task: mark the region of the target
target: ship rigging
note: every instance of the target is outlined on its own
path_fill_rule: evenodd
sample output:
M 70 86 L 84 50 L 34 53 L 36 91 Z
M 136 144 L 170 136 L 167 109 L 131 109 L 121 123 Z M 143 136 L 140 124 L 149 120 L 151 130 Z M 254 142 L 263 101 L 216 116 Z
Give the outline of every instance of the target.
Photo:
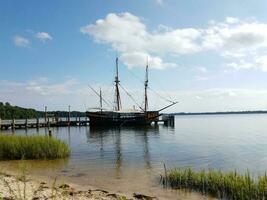
M 149 87 L 148 84 L 148 61 L 147 63 L 145 72 L 144 91 L 145 89 L 144 100 L 144 107 L 140 106 L 137 102 L 127 90 L 120 84 L 119 75 L 118 56 L 116 59 L 116 71 L 114 83 L 115 83 L 115 99 L 114 106 L 113 110 L 107 110 L 103 109 L 103 102 L 108 105 L 111 103 L 102 98 L 102 90 L 98 93 L 95 89 L 89 86 L 93 91 L 100 99 L 100 109 L 90 110 L 86 112 L 87 117 L 89 117 L 91 127 L 98 126 L 128 126 L 147 125 L 151 124 L 153 121 L 157 121 L 162 114 L 160 112 L 178 103 L 179 102 L 167 100 L 171 103 L 170 104 L 158 110 L 154 111 L 148 111 L 148 98 L 147 91 Z M 122 107 L 120 92 L 119 88 L 122 88 L 126 93 L 138 106 L 140 110 L 123 110 Z

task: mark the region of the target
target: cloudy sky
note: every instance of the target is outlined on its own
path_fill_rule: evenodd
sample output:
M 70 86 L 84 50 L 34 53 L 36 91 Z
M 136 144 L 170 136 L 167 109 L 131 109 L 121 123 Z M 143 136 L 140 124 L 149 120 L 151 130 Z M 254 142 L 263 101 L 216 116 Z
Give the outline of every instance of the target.
M 0 101 L 41 110 L 47 105 L 50 110 L 59 109 L 65 111 L 70 104 L 72 109 L 84 111 L 86 108 L 98 106 L 98 99 L 88 87 L 90 85 L 97 89 L 102 88 L 105 97 L 108 101 L 113 102 L 113 85 L 115 61 L 115 56 L 119 55 L 120 75 L 121 83 L 132 95 L 139 105 L 143 105 L 143 92 L 144 68 L 148 59 L 150 80 L 149 105 L 150 109 L 156 109 L 168 104 L 168 99 L 180 101 L 178 105 L 168 111 L 187 112 L 242 110 L 254 110 L 267 109 L 267 1 L 229 0 L 222 1 L 206 0 L 105 0 L 90 1 L 84 0 L 73 1 L 69 0 L 28 1 L 2 0 L 0 6 Z M 124 108 L 132 107 L 134 103 L 122 89 L 122 103 Z

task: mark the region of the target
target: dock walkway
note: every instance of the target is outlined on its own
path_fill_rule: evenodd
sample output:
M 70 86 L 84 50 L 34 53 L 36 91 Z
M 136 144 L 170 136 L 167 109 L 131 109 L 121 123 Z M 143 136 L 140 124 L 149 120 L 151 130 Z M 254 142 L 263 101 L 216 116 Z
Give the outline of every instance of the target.
M 0 129 L 6 129 L 6 130 L 10 128 L 13 129 L 23 129 L 30 128 L 49 127 L 55 127 L 74 126 L 85 126 L 89 125 L 89 119 L 86 117 L 73 117 L 69 119 L 70 118 L 59 118 L 51 117 L 53 118 L 48 117 L 50 118 L 46 118 L 26 119 L 19 119 L 5 120 L 1 120 L 0 118 Z
M 2 120 L 0 118 L 0 130 L 15 129 L 40 128 L 41 127 L 56 127 L 77 126 L 88 126 L 89 124 L 89 118 L 85 117 L 58 118 L 54 117 L 48 117 L 50 118 L 46 118 L 26 119 L 22 119 Z M 162 123 L 166 126 L 174 126 L 174 115 L 169 115 L 165 114 L 161 116 L 161 117 L 154 121 L 153 120 L 154 124 Z

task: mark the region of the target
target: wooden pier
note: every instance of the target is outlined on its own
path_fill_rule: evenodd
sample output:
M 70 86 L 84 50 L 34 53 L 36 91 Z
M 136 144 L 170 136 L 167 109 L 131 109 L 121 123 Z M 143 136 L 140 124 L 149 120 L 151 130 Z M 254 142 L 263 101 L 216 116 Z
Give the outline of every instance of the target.
M 89 119 L 86 117 L 63 118 L 48 117 L 46 118 L 26 119 L 19 119 L 5 120 L 1 120 L 0 118 L 0 129 L 22 129 L 33 128 L 48 127 L 52 127 L 81 126 L 85 126 L 89 125 Z
M 170 126 L 174 127 L 175 121 L 175 116 L 173 115 L 168 114 L 164 114 L 162 115 L 157 119 L 153 121 L 155 125 L 156 124 L 157 126 L 157 124 L 162 123 L 166 126 Z
M 45 117 L 47 118 L 26 119 L 22 119 L 2 120 L 0 118 L 0 130 L 15 129 L 40 128 L 43 127 L 58 127 L 79 126 L 88 126 L 89 124 L 89 119 L 86 117 L 69 117 L 63 118 L 49 117 Z M 155 119 L 154 124 L 157 124 L 162 123 L 166 126 L 174 126 L 174 115 L 170 115 L 164 114 L 156 120 Z

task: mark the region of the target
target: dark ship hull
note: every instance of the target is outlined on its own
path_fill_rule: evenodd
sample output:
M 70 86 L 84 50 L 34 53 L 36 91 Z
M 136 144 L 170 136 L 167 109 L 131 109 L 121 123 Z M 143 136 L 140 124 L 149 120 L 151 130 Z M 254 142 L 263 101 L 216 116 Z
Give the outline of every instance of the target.
M 159 115 L 160 114 L 156 111 L 150 111 L 145 113 L 143 112 L 137 113 L 139 112 L 124 112 L 104 111 L 100 111 L 96 112 L 86 112 L 86 116 L 89 117 L 89 122 L 91 127 L 95 127 L 120 126 L 141 126 L 150 125 L 152 122 L 157 120 Z
M 116 59 L 116 65 L 115 88 L 115 98 L 114 111 L 104 110 L 102 106 L 102 101 L 104 101 L 107 105 L 112 106 L 112 102 L 111 104 L 107 101 L 102 98 L 101 88 L 99 93 L 89 86 L 93 90 L 96 95 L 100 97 L 100 107 L 95 111 L 86 111 L 86 115 L 89 119 L 90 127 L 100 127 L 123 126 L 139 126 L 150 125 L 153 121 L 157 122 L 159 117 L 159 112 L 177 103 L 178 102 L 172 102 L 172 104 L 161 109 L 157 111 L 148 111 L 148 100 L 147 96 L 148 82 L 148 63 L 146 67 L 145 88 L 144 108 L 142 108 L 124 88 L 123 88 L 126 93 L 138 106 L 142 110 L 138 111 L 134 109 L 130 111 L 122 110 L 121 100 L 120 97 L 119 86 L 122 87 L 119 80 L 118 57 Z

